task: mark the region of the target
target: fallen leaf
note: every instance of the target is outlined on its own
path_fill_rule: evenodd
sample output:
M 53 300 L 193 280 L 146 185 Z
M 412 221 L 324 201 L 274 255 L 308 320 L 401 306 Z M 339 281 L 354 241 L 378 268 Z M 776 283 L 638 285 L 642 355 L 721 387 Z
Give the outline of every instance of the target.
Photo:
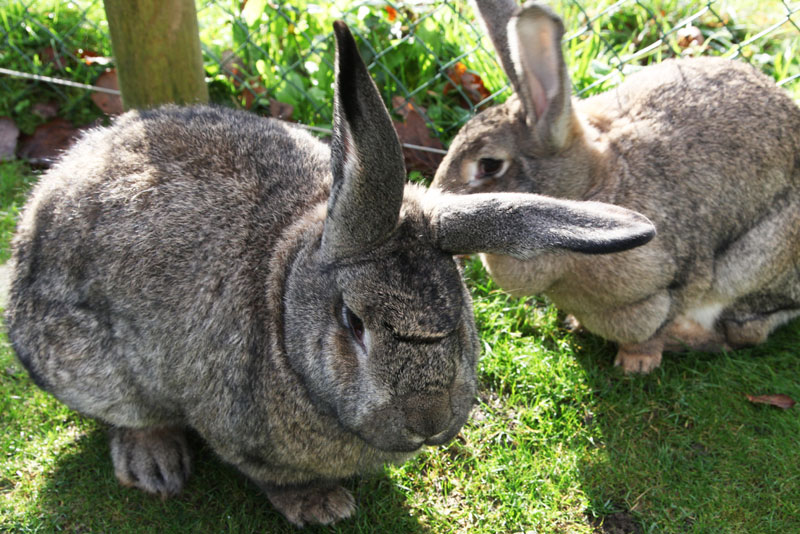
M 41 102 L 37 102 L 32 105 L 31 110 L 34 114 L 40 117 L 45 120 L 49 120 L 54 118 L 58 115 L 59 107 L 58 102 L 54 101 Z
M 273 98 L 268 99 L 270 103 L 269 105 L 270 113 L 271 117 L 287 121 L 291 120 L 291 115 L 292 117 L 294 107 L 289 104 L 281 102 Z
M 771 394 L 769 395 L 760 395 L 756 396 L 750 395 L 745 395 L 750 402 L 755 403 L 772 405 L 782 409 L 791 409 L 796 403 L 792 398 L 784 394 Z
M 463 93 L 461 106 L 466 108 L 470 107 L 466 101 L 463 101 L 463 95 L 474 105 L 479 103 L 488 98 L 491 94 L 485 86 L 481 77 L 477 74 L 468 70 L 466 66 L 462 62 L 458 62 L 446 70 L 449 80 L 442 91 L 446 95 L 451 92 L 459 92 L 457 88 L 460 87 Z
M 92 51 L 88 50 L 79 49 L 76 54 L 76 56 L 82 59 L 86 65 L 90 65 L 95 64 L 103 66 L 109 65 L 113 62 L 113 58 L 102 55 Z
M 253 81 L 249 81 L 245 84 L 241 94 L 244 99 L 244 107 L 249 110 L 255 102 L 258 97 L 267 93 L 266 88 L 262 86 L 257 78 L 253 78 Z
M 52 65 L 60 70 L 64 70 L 66 65 L 66 60 L 53 46 L 49 46 L 39 50 L 38 55 L 43 65 Z
M 689 25 L 677 30 L 676 34 L 678 41 L 678 46 L 683 49 L 685 49 L 698 46 L 704 44 L 704 38 L 700 29 L 695 26 Z
M 402 97 L 397 96 L 392 99 L 393 108 L 397 114 L 404 118 L 404 122 L 393 121 L 396 130 L 401 143 L 414 145 L 427 148 L 443 150 L 444 148 L 441 142 L 432 136 L 421 113 L 425 111 Z M 443 158 L 443 154 L 434 152 L 410 148 L 403 146 L 403 152 L 407 171 L 417 170 L 427 177 L 432 177 Z
M 31 164 L 39 166 L 48 166 L 55 162 L 62 152 L 69 147 L 81 131 L 63 118 L 57 118 L 37 127 L 32 135 L 22 137 L 19 144 L 17 154 L 21 158 L 29 160 Z
M 103 92 L 94 91 L 91 95 L 92 100 L 106 115 L 114 115 L 121 114 L 124 110 L 122 100 L 120 96 Z M 119 89 L 116 71 L 112 68 L 102 73 L 95 82 L 94 86 L 110 89 Z
M 244 100 L 244 105 L 245 109 L 250 109 L 257 98 L 262 95 L 266 94 L 266 89 L 261 83 L 259 76 L 248 76 L 244 70 L 244 62 L 232 50 L 225 50 L 222 54 L 222 58 L 221 67 L 236 88 L 241 90 L 241 95 Z
M 20 132 L 14 121 L 12 119 L 5 117 L 0 117 L 0 161 L 14 159 L 17 142 Z

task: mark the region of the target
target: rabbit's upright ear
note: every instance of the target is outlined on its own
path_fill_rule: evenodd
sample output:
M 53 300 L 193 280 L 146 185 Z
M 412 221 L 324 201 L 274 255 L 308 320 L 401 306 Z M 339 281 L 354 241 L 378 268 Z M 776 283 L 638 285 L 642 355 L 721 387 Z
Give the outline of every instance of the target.
M 536 138 L 536 145 L 557 151 L 567 143 L 572 114 L 571 103 L 571 84 L 563 57 L 561 42 L 564 32 L 563 21 L 546 6 L 528 2 L 512 17 L 508 25 L 508 39 L 517 82 L 516 90 L 525 108 L 528 124 Z
M 521 88 L 517 76 L 516 67 L 511 55 L 508 33 L 508 25 L 511 18 L 520 9 L 517 0 L 475 0 L 475 4 L 478 9 L 479 15 L 487 33 L 491 40 L 501 65 L 513 87 L 518 93 Z
M 613 205 L 596 202 L 563 200 L 533 194 L 509 193 L 454 195 L 429 192 L 425 201 L 435 245 L 446 252 L 453 254 L 484 252 L 507 255 L 520 259 L 530 259 L 542 251 L 559 249 L 592 254 L 619 252 L 645 244 L 655 236 L 655 227 L 646 217 L 636 212 Z
M 334 27 L 337 45 L 333 135 L 332 146 L 332 166 L 333 182 L 322 239 L 322 249 L 330 258 L 342 258 L 380 243 L 394 228 L 399 218 L 406 175 L 401 147 L 389 115 L 358 51 L 355 41 L 346 24 L 336 20 Z

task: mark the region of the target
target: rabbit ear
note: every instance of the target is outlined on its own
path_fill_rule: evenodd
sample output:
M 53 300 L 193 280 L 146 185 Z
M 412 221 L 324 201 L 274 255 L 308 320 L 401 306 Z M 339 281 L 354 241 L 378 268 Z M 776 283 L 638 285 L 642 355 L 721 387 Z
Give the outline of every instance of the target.
M 565 145 L 569 131 L 571 115 L 571 85 L 564 60 L 561 45 L 564 29 L 562 20 L 547 7 L 533 3 L 527 3 L 508 23 L 509 44 L 518 82 L 517 93 L 524 105 L 527 115 L 529 124 L 537 138 L 538 144 L 557 150 Z
M 647 218 L 636 212 L 613 205 L 596 202 L 563 200 L 533 194 L 507 193 L 456 195 L 429 193 L 426 199 L 435 246 L 446 252 L 454 254 L 485 252 L 507 255 L 520 259 L 530 259 L 543 250 L 561 249 L 591 254 L 619 252 L 645 244 L 655 236 L 655 227 Z
M 520 7 L 516 0 L 475 0 L 475 4 L 478 9 L 481 20 L 492 42 L 501 65 L 516 92 L 521 89 L 517 76 L 516 67 L 510 53 L 508 34 L 508 25 L 511 18 Z
M 358 52 L 355 41 L 345 22 L 335 21 L 334 28 L 337 45 L 333 137 L 331 150 L 333 182 L 322 239 L 322 250 L 332 258 L 340 258 L 370 247 L 380 242 L 394 229 L 399 217 L 406 175 L 401 147 L 387 110 Z

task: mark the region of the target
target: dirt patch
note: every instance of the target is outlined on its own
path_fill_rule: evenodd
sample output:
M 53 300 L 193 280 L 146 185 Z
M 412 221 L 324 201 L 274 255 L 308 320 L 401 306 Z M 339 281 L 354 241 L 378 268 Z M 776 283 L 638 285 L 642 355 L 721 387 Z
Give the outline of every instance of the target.
M 639 523 L 634 518 L 632 515 L 626 512 L 618 512 L 606 516 L 602 518 L 598 518 L 591 520 L 591 524 L 595 527 L 596 534 L 643 534 L 643 530 Z

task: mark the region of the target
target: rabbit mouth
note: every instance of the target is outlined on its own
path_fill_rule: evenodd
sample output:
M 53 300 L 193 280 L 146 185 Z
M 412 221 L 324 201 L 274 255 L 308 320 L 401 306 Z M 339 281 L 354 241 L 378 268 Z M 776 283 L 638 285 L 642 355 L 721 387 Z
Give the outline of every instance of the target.
M 453 427 L 428 438 L 424 440 L 424 445 L 431 446 L 437 446 L 442 445 L 450 441 L 457 435 L 460 430 L 462 425 L 458 424 L 459 425 L 453 425 Z
M 407 425 L 404 429 L 402 423 L 394 428 L 390 425 L 381 427 L 373 423 L 366 428 L 362 428 L 356 432 L 361 438 L 375 448 L 387 452 L 398 452 L 413 453 L 425 446 L 437 446 L 448 442 L 457 435 L 466 420 L 466 417 L 453 417 L 448 423 L 443 430 L 431 435 L 422 434 Z

